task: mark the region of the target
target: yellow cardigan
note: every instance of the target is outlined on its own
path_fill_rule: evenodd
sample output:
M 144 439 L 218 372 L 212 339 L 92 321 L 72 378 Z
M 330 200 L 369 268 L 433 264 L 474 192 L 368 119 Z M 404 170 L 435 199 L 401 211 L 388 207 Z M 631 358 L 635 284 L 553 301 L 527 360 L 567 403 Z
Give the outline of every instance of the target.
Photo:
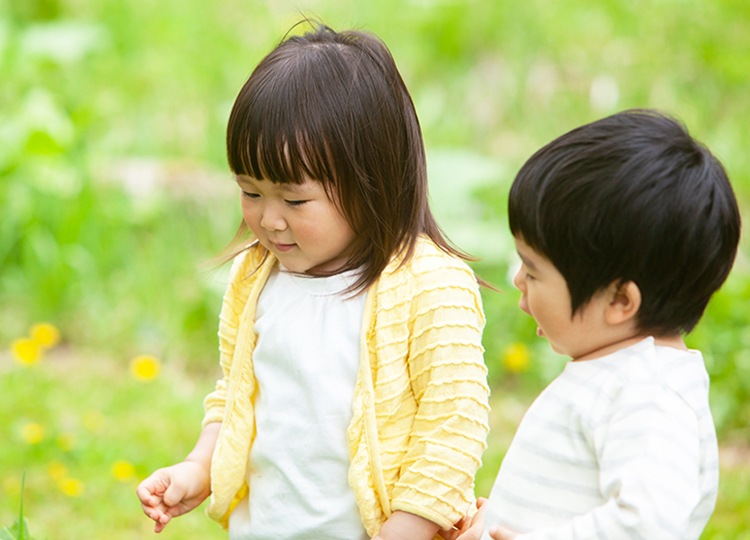
M 488 428 L 488 389 L 481 340 L 485 321 L 476 278 L 466 263 L 448 255 L 427 239 L 420 239 L 414 254 L 405 265 L 393 260 L 368 290 L 363 319 L 360 363 L 353 398 L 353 414 L 347 433 L 351 461 L 349 477 L 366 531 L 373 537 L 394 510 L 417 514 L 447 529 L 467 513 L 474 499 L 473 484 L 485 445 Z M 263 261 L 263 249 L 256 245 L 235 259 L 220 316 L 220 360 L 223 376 L 206 398 L 203 425 L 214 422 L 223 423 L 211 465 L 211 498 L 207 513 L 226 527 L 233 506 L 247 493 L 247 460 L 255 433 L 253 403 L 256 390 L 252 359 L 256 336 L 253 328 L 258 297 L 277 259 L 270 255 Z

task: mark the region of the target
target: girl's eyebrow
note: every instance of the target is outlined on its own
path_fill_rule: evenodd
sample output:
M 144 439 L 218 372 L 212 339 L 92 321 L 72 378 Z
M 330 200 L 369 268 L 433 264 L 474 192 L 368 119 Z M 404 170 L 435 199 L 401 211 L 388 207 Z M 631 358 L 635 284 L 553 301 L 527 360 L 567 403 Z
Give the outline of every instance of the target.
M 252 179 L 249 177 L 245 175 L 235 175 L 235 179 L 238 184 L 248 186 L 253 185 Z

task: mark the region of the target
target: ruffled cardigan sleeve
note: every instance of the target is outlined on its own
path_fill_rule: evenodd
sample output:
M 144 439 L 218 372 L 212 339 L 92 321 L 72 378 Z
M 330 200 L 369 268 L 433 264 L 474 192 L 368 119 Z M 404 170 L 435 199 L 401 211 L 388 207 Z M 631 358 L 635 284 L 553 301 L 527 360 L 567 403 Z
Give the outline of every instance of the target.
M 347 434 L 351 460 L 349 478 L 366 530 L 373 537 L 393 511 L 400 510 L 422 516 L 447 529 L 465 514 L 474 500 L 473 480 L 486 444 L 489 389 L 481 342 L 484 319 L 476 278 L 465 263 L 444 253 L 428 240 L 421 240 L 412 258 L 404 264 L 394 260 L 368 290 L 362 332 L 360 365 L 353 400 L 353 414 Z M 252 404 L 255 386 L 251 357 L 255 339 L 253 327 L 257 298 L 275 261 L 272 256 L 263 261 L 256 250 L 251 250 L 235 262 L 220 317 L 220 351 L 223 377 L 205 401 L 205 423 L 223 422 L 212 464 L 212 494 L 208 514 L 225 525 L 233 506 L 246 492 L 246 464 L 255 431 Z
M 368 533 L 374 535 L 393 511 L 400 510 L 415 514 L 448 528 L 465 514 L 474 500 L 473 483 L 486 443 L 489 392 L 481 342 L 484 319 L 476 278 L 465 263 L 444 253 L 430 242 L 422 241 L 413 256 L 404 266 L 395 262 L 386 269 L 371 290 L 365 312 L 363 349 L 360 376 L 355 388 L 354 415 L 348 432 L 352 457 L 349 477 Z

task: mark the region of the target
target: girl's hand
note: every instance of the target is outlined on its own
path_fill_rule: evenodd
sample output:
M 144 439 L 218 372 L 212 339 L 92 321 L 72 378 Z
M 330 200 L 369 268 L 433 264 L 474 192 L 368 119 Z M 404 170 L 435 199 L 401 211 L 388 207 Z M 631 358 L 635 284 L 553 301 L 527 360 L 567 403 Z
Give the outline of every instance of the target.
M 210 495 L 210 478 L 208 470 L 198 463 L 191 461 L 185 461 L 169 467 L 159 469 L 139 484 L 136 491 L 144 513 L 155 522 L 154 532 L 158 533 L 162 531 L 172 518 L 186 513 L 198 506 Z
M 470 519 L 467 517 L 462 518 L 455 526 L 458 530 L 442 531 L 440 534 L 447 540 L 480 540 L 484 526 L 484 511 L 481 507 L 487 502 L 487 498 L 478 498 L 476 502 L 478 510 L 476 514 Z
M 458 521 L 458 522 L 454 524 L 453 528 L 439 531 L 439 536 L 445 540 L 458 540 L 459 536 L 468 528 L 470 524 L 470 520 L 468 516 L 465 516 Z
M 489 530 L 490 537 L 496 540 L 512 540 L 516 537 L 518 533 L 502 527 L 494 527 Z

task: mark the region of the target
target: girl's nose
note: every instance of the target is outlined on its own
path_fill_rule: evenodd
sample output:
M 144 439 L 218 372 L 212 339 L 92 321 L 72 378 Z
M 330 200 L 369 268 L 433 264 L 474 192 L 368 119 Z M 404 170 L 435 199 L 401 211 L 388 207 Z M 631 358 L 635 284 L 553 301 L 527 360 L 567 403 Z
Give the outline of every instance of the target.
M 263 229 L 270 232 L 284 230 L 287 226 L 286 222 L 281 213 L 272 207 L 267 206 L 264 210 L 261 219 L 260 224 Z

